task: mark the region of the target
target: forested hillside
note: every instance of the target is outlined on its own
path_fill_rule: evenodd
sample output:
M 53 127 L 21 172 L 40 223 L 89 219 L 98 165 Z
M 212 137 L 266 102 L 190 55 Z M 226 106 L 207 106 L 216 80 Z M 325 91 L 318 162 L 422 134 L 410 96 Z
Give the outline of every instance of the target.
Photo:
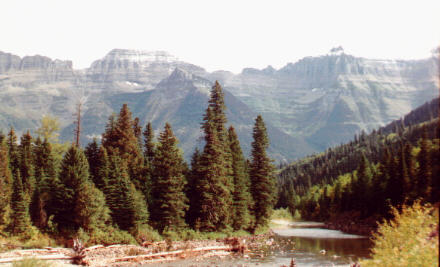
M 175 238 L 188 238 L 188 234 L 194 236 L 202 233 L 244 231 L 254 232 L 266 228 L 276 199 L 276 182 L 273 167 L 266 151 L 269 143 L 265 124 L 261 116 L 256 117 L 253 133 L 252 155 L 248 163 L 244 157 L 234 127 L 226 128 L 227 119 L 223 90 L 218 82 L 212 88 L 209 103 L 203 118 L 204 147 L 202 151 L 195 150 L 190 167 L 186 164 L 171 126 L 167 123 L 156 141 L 151 123 L 141 128 L 138 118 L 134 118 L 127 104 L 123 104 L 119 114 L 110 115 L 100 144 L 95 140 L 82 149 L 77 142 L 62 144 L 56 143 L 56 123 L 47 118 L 43 120 L 36 139 L 28 132 L 22 135 L 19 144 L 13 127 L 6 135 L 0 134 L 0 236 L 27 240 L 40 240 L 48 237 L 57 240 L 77 237 L 90 244 L 97 243 L 105 244 L 142 242 L 157 238 L 158 234 Z M 76 134 L 81 134 L 78 126 Z
M 277 205 L 281 207 L 288 206 L 292 212 L 299 211 L 305 219 L 326 220 L 341 213 L 351 211 L 359 211 L 361 217 L 365 218 L 374 215 L 387 216 L 390 205 L 397 206 L 419 199 L 430 202 L 438 202 L 440 163 L 438 119 L 439 99 L 436 98 L 413 111 L 401 119 L 396 121 L 369 134 L 362 133 L 356 136 L 350 143 L 331 148 L 323 153 L 305 158 L 286 167 L 279 173 L 279 199 Z

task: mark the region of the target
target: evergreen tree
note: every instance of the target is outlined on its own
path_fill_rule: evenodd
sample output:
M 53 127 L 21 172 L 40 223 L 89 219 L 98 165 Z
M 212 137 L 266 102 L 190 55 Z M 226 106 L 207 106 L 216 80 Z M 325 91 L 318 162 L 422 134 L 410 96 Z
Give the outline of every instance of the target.
M 22 234 L 29 230 L 31 225 L 29 216 L 28 207 L 25 196 L 25 194 L 19 170 L 17 170 L 14 176 L 13 187 L 13 191 L 11 199 L 11 207 L 12 211 L 11 220 L 10 231 L 14 234 Z
M 151 122 L 148 122 L 143 133 L 144 139 L 144 148 L 143 152 L 144 156 L 145 174 L 146 178 L 146 192 L 145 196 L 147 200 L 149 208 L 151 208 L 153 204 L 153 199 L 151 193 L 152 178 L 153 170 L 153 163 L 155 155 L 154 132 Z
M 203 153 L 200 160 L 200 170 L 201 178 L 196 183 L 197 196 L 200 195 L 198 217 L 196 218 L 195 227 L 204 231 L 217 231 L 227 228 L 230 224 L 231 216 L 230 211 L 232 203 L 232 197 L 228 174 L 225 164 L 225 153 L 221 142 L 217 133 L 217 128 L 213 121 L 214 114 L 210 106 L 208 108 L 204 120 L 203 128 L 205 133 L 205 145 Z
M 427 131 L 426 127 L 423 127 L 423 134 L 422 138 L 420 142 L 420 151 L 417 157 L 419 164 L 417 175 L 418 189 L 417 187 L 418 196 L 428 201 L 431 195 L 432 186 L 431 179 L 432 179 L 431 162 L 427 137 Z
M 261 116 L 259 115 L 256 119 L 255 125 L 253 130 L 252 155 L 252 160 L 250 168 L 251 189 L 251 193 L 254 199 L 254 208 L 253 212 L 256 220 L 254 228 L 255 229 L 260 226 L 266 226 L 271 215 L 273 207 L 276 201 L 276 181 L 274 177 L 274 168 L 271 163 L 271 159 L 267 156 L 266 151 L 269 145 L 269 142 L 265 125 Z
M 101 164 L 100 159 L 100 148 L 97 142 L 96 138 L 94 138 L 92 142 L 87 145 L 84 152 L 87 158 L 89 166 L 89 171 L 91 180 L 93 181 L 98 188 L 100 188 L 100 186 L 98 186 L 98 182 L 101 178 L 99 174 L 99 169 Z
M 361 211 L 362 216 L 366 216 L 368 212 L 366 209 L 370 203 L 368 203 L 369 179 L 370 181 L 369 174 L 369 163 L 365 156 L 366 155 L 362 155 L 360 163 L 357 172 L 357 179 L 353 183 L 353 200 L 355 205 L 355 209 Z
M 155 223 L 157 229 L 162 232 L 164 229 L 173 230 L 182 229 L 185 225 L 185 212 L 188 208 L 187 199 L 184 192 L 184 188 L 186 181 L 183 172 L 183 158 L 177 146 L 178 142 L 172 131 L 171 126 L 167 123 L 164 130 L 160 135 L 155 157 L 153 163 L 154 167 L 152 189 L 153 201 L 153 207 L 151 217 Z
M 14 128 L 11 127 L 10 132 L 9 130 L 7 141 L 9 159 L 11 171 L 14 176 L 16 172 L 20 167 L 19 154 L 17 142 L 17 137 L 15 133 Z
M 400 183 L 399 185 L 401 189 L 400 190 L 401 195 L 399 197 L 397 201 L 397 203 L 402 204 L 404 204 L 406 198 L 409 196 L 410 192 L 410 179 L 408 171 L 407 164 L 408 161 L 407 156 L 405 152 L 404 146 L 402 146 L 399 151 L 398 166 L 398 175 Z
M 106 148 L 109 155 L 116 155 L 126 162 L 128 168 L 127 170 L 130 178 L 136 188 L 145 194 L 147 190 L 146 186 L 147 182 L 145 175 L 143 157 L 138 143 L 138 139 L 133 128 L 134 123 L 132 118 L 132 114 L 127 105 L 128 104 L 123 104 L 116 122 L 114 120 L 114 116 L 110 117 L 109 122 L 106 127 L 106 132 L 103 134 L 102 145 Z
M 195 184 L 196 195 L 200 196 L 199 203 L 199 211 L 194 223 L 196 228 L 205 231 L 215 231 L 229 228 L 232 222 L 231 210 L 233 202 L 232 195 L 233 188 L 232 165 L 232 158 L 229 145 L 227 133 L 225 126 L 226 120 L 224 99 L 224 95 L 221 87 L 217 81 L 211 91 L 211 95 L 202 126 L 204 132 L 205 146 L 200 160 L 199 171 L 201 179 L 197 180 Z
M 127 170 L 126 163 L 116 155 L 109 155 L 109 163 L 108 180 L 105 186 L 104 192 L 107 204 L 110 209 L 110 213 L 113 220 L 122 230 L 131 230 L 147 223 L 148 217 L 148 212 L 144 197 L 136 190 L 134 185 L 130 180 Z
M 47 225 L 49 215 L 54 214 L 54 206 L 52 201 L 56 193 L 56 189 L 58 184 L 58 180 L 56 176 L 55 164 L 51 147 L 46 138 L 42 144 L 40 137 L 36 139 L 34 150 L 34 161 L 35 171 L 36 187 L 32 196 L 30 207 L 30 211 L 31 219 L 34 225 L 42 229 L 44 229 Z
M 95 177 L 93 177 L 93 181 L 97 188 L 103 191 L 106 187 L 108 182 L 110 169 L 109 158 L 106 150 L 105 147 L 101 146 L 98 152 L 98 156 L 96 160 L 96 165 L 95 167 L 97 168 Z
M 66 153 L 62 161 L 59 177 L 59 181 L 54 198 L 54 202 L 55 220 L 61 230 L 66 230 L 91 229 L 100 224 L 99 220 L 103 221 L 107 220 L 105 208 L 95 206 L 104 203 L 102 196 L 89 179 L 88 164 L 87 159 L 82 150 L 72 145 Z M 91 222 L 95 225 L 90 225 Z
M 186 222 L 193 227 L 195 227 L 195 222 L 199 215 L 200 208 L 199 201 L 202 192 L 200 192 L 196 189 L 198 182 L 202 179 L 200 170 L 201 170 L 200 166 L 201 160 L 201 154 L 197 147 L 194 152 L 191 159 L 191 169 L 187 176 L 187 184 L 185 190 L 186 195 L 189 201 L 189 208 L 186 214 Z
M 9 167 L 9 163 L 8 148 L 3 140 L 0 144 L 0 230 L 2 230 L 3 226 L 6 226 L 9 221 L 10 209 L 10 203 L 12 191 L 12 186 L 13 182 L 12 179 L 12 175 Z
M 154 130 L 153 130 L 151 122 L 148 122 L 143 133 L 144 139 L 144 151 L 145 165 L 148 166 L 152 165 L 152 163 L 154 159 L 155 154 L 154 135 Z
M 35 183 L 33 160 L 34 159 L 33 155 L 32 138 L 29 131 L 21 137 L 21 141 L 19 147 L 19 153 L 20 163 L 19 167 L 23 185 L 25 193 L 28 199 L 32 195 L 35 188 Z
M 133 128 L 134 134 L 137 139 L 139 148 L 142 149 L 142 126 L 140 125 L 140 121 L 138 117 L 136 117 L 133 122 Z
M 245 161 L 235 129 L 231 126 L 228 131 L 229 139 L 230 149 L 232 156 L 232 167 L 234 180 L 233 201 L 234 201 L 233 208 L 233 229 L 236 230 L 247 229 L 250 225 L 250 216 L 249 209 L 251 197 L 249 191 L 250 182 L 249 177 L 247 171 L 246 173 Z

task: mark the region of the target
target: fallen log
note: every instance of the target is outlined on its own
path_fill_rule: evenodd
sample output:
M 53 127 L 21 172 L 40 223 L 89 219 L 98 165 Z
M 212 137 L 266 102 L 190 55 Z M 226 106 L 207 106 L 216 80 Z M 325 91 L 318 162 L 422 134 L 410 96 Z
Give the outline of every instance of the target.
M 163 252 L 150 254 L 131 256 L 127 256 L 119 258 L 114 259 L 115 262 L 126 261 L 137 259 L 142 259 L 153 258 L 162 257 L 175 256 L 186 253 L 191 253 L 209 251 L 216 251 L 220 250 L 225 251 L 231 251 L 235 248 L 228 246 L 214 246 L 210 247 L 205 247 L 197 248 L 186 250 L 179 250 L 175 251 Z
M 63 255 L 65 254 L 60 254 L 56 255 L 50 255 L 36 256 L 28 257 L 30 256 L 25 257 L 21 257 L 7 258 L 0 259 L 0 263 L 9 263 L 23 260 L 27 258 L 31 258 L 39 260 L 72 260 L 73 258 L 74 257 Z

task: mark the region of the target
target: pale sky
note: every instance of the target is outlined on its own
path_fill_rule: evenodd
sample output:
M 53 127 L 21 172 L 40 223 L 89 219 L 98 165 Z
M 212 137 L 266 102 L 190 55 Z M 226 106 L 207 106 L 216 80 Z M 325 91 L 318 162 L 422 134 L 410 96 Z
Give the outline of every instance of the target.
M 432 49 L 440 45 L 440 0 L 397 1 L 393 0 L 337 0 L 269 1 L 185 0 L 138 0 L 108 1 L 85 0 L 28 0 L 0 0 L 0 51 L 13 53 L 20 56 L 40 54 L 54 58 L 73 60 L 74 68 L 86 68 L 95 60 L 101 58 L 113 48 L 122 48 L 148 50 L 165 50 L 183 60 L 203 67 L 210 71 L 222 69 L 238 73 L 245 67 L 263 68 L 269 65 L 279 68 L 290 62 L 294 62 L 304 57 L 326 54 L 332 47 L 342 45 L 347 53 L 368 58 L 415 59 L 429 57 Z

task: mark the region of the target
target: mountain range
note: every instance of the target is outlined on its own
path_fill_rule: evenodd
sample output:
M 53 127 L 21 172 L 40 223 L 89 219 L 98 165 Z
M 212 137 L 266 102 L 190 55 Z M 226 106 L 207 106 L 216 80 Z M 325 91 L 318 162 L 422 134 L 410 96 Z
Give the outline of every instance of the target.
M 73 69 L 71 61 L 54 60 L 43 56 L 28 56 L 21 58 L 13 54 L 0 52 L 0 129 L 7 130 L 11 125 L 19 131 L 36 129 L 43 115 L 48 114 L 58 117 L 62 126 L 61 141 L 72 141 L 75 106 L 79 101 L 84 102 L 82 144 L 86 144 L 94 137 L 100 136 L 110 115 L 114 112 L 118 112 L 123 103 L 127 103 L 135 116 L 139 117 L 143 126 L 150 120 L 156 131 L 161 130 L 165 122 L 170 122 L 188 159 L 195 146 L 202 146 L 200 127 L 212 84 L 217 79 L 224 88 L 228 120 L 236 128 L 245 153 L 249 155 L 254 118 L 261 113 L 267 124 L 271 145 L 268 153 L 277 160 L 289 160 L 313 153 L 348 140 L 361 131 L 369 131 L 400 117 L 416 107 L 438 96 L 438 77 L 439 61 L 434 57 L 418 60 L 377 60 L 361 58 L 345 54 L 342 49 L 335 49 L 329 54 L 317 57 L 307 57 L 295 63 L 290 63 L 278 70 L 270 66 L 263 69 L 246 68 L 239 74 L 223 71 L 208 72 L 201 67 L 180 60 L 164 51 L 140 51 L 121 49 L 114 49 L 102 58 L 93 62 L 89 68 L 77 70 Z

